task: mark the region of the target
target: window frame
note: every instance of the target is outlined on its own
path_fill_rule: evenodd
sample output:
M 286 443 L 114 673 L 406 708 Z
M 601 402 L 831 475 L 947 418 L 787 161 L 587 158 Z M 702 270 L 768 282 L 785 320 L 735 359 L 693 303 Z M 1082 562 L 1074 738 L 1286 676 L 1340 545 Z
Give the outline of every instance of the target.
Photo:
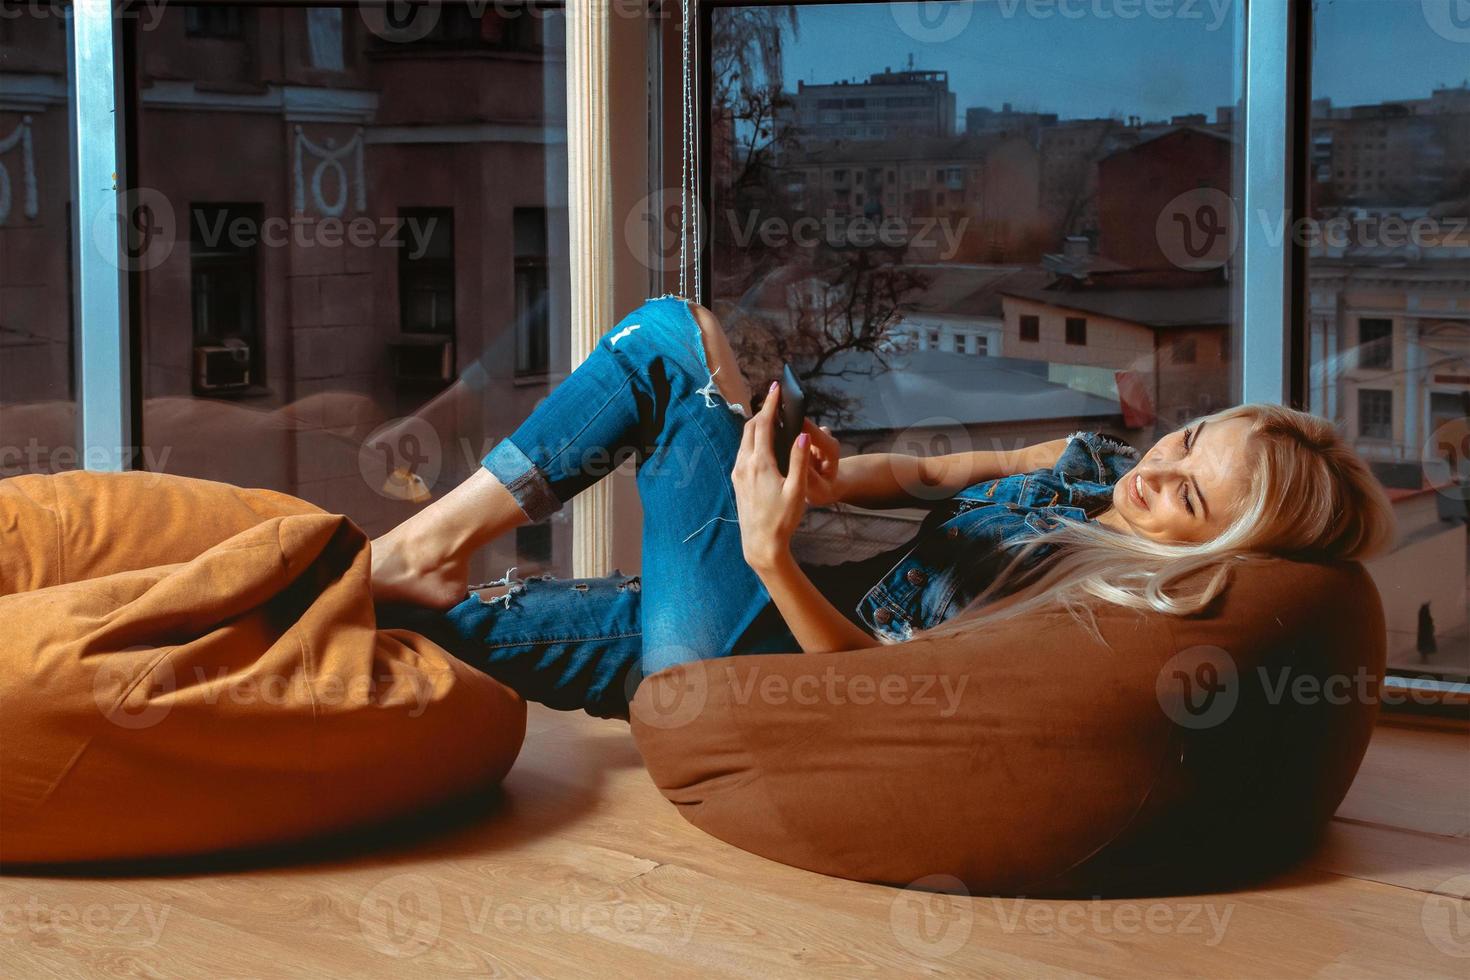
M 1033 343 L 1040 343 L 1040 316 L 1036 314 L 1019 314 L 1017 322 L 1018 326 L 1018 337 L 1020 342 Z
M 123 471 L 136 466 L 138 378 L 134 368 L 129 271 L 122 255 L 129 149 L 123 135 L 129 103 L 124 96 L 125 25 L 102 0 L 75 0 L 67 25 L 70 144 L 72 160 L 71 254 L 76 356 L 77 439 L 83 467 L 98 471 Z M 1236 30 L 1242 65 L 1236 100 L 1244 112 L 1243 144 L 1233 181 L 1239 213 L 1281 216 L 1302 213 L 1311 158 L 1304 145 L 1310 134 L 1311 0 L 1245 4 Z M 1240 275 L 1234 280 L 1234 308 L 1239 311 L 1238 350 L 1221 350 L 1232 369 L 1232 400 L 1304 406 L 1309 359 L 1305 252 L 1291 237 L 1278 235 L 1276 221 L 1245 221 L 1240 232 Z M 713 11 L 725 7 L 786 5 L 791 0 L 702 0 L 698 28 L 705 60 L 698 70 L 708 92 L 710 23 Z M 568 88 L 582 86 L 576 97 L 610 114 L 613 93 L 582 75 L 568 77 Z M 697 114 L 702 166 L 698 175 L 701 201 L 709 201 L 709 110 L 702 104 Z M 573 264 L 605 258 L 605 244 L 579 234 L 582 226 L 572 222 Z M 116 235 L 94 229 L 98 215 L 118 217 Z M 712 283 L 709 248 L 698 253 L 703 283 Z M 660 15 L 656 30 L 678 34 L 679 18 Z M 655 125 L 653 140 L 677 139 L 677 133 Z M 813 3 L 877 3 L 885 0 L 809 0 Z M 117 249 L 109 256 L 98 245 L 111 239 Z M 678 147 L 660 147 L 662 154 L 675 158 Z M 240 0 L 242 6 L 263 6 L 256 0 Z M 596 533 L 612 537 L 609 523 Z M 677 46 L 662 44 L 665 56 Z M 595 29 L 607 32 L 605 18 Z

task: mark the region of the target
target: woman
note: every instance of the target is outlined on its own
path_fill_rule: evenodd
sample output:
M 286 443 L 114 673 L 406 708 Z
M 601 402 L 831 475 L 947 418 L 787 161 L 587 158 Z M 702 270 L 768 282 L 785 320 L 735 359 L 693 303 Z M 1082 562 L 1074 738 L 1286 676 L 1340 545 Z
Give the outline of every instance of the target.
M 774 385 L 755 413 L 719 321 L 699 305 L 670 294 L 647 301 L 606 332 L 590 355 L 513 433 L 490 449 L 480 470 L 446 496 L 373 543 L 373 583 L 387 618 L 429 633 L 457 654 L 531 698 L 558 708 L 623 718 L 640 677 L 688 660 L 762 651 L 831 652 L 948 633 L 1052 603 L 1083 615 L 1094 600 L 1185 615 L 1210 603 L 1239 559 L 1266 552 L 1329 559 L 1361 558 L 1383 550 L 1392 535 L 1392 511 L 1376 480 L 1326 420 L 1275 406 L 1249 404 L 1200 419 L 1163 438 L 1146 454 L 1091 432 L 1008 452 L 979 451 L 924 458 L 880 452 L 843 458 L 831 434 L 807 421 L 782 477 L 772 448 L 778 390 Z M 516 526 L 543 519 L 631 455 L 638 458 L 637 481 L 644 512 L 641 575 L 575 579 L 506 577 L 483 586 L 467 586 L 468 557 L 481 545 Z M 840 501 L 872 507 L 923 506 L 931 510 L 912 540 L 866 559 L 827 566 L 797 562 L 788 545 L 806 507 Z M 1214 569 L 1200 589 L 1172 591 L 1177 581 L 1201 569 Z M 504 586 L 499 595 L 477 596 L 487 586 Z M 1004 591 L 1014 601 L 991 607 Z

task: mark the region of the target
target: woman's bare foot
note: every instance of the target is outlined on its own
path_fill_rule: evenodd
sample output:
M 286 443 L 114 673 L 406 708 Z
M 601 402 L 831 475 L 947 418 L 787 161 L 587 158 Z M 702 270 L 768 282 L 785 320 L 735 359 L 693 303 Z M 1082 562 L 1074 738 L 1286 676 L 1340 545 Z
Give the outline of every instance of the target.
M 481 467 L 449 493 L 371 542 L 373 598 L 380 602 L 405 602 L 438 609 L 446 609 L 468 596 L 470 558 L 476 550 L 499 535 L 528 522 L 525 514 L 513 497 L 488 470 Z
M 403 602 L 438 609 L 447 609 L 468 596 L 469 555 L 436 555 L 409 536 L 406 522 L 371 542 L 371 581 L 374 600 L 380 602 Z

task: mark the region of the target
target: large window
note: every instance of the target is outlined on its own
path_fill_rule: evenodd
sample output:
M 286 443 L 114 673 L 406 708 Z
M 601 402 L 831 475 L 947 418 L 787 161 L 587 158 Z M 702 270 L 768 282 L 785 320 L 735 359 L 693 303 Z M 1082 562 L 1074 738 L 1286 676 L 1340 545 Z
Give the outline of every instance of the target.
M 66 24 L 60 6 L 38 5 L 29 8 L 7 3 L 0 25 L 0 478 L 31 472 L 54 472 L 83 466 L 76 437 L 75 346 L 72 301 L 73 267 L 68 249 L 72 206 L 67 117 L 69 106 Z
M 129 23 L 138 56 L 128 89 L 136 160 L 133 180 L 161 210 L 173 210 L 182 243 L 135 267 L 143 440 L 159 470 L 287 491 L 351 518 L 372 535 L 388 529 L 471 474 L 486 451 L 528 413 L 570 356 L 566 338 L 548 338 L 549 311 L 567 304 L 564 15 L 545 8 L 532 15 L 507 3 L 474 6 L 445 3 L 385 21 L 365 8 L 257 6 L 160 7 L 147 29 Z M 534 544 L 534 560 L 571 574 L 569 508 L 520 540 Z M 488 579 L 521 559 L 512 535 L 483 550 L 473 574 Z M 539 377 L 526 379 L 516 369 L 526 321 L 537 324 Z M 537 236 L 527 243 L 525 213 L 536 214 Z M 64 318 L 52 317 L 53 328 L 64 338 Z M 532 251 L 537 278 L 526 284 Z
M 1236 41 L 1243 4 L 1229 4 L 1204 17 L 1111 17 L 1096 5 L 1074 5 L 1072 16 L 1047 16 L 1032 4 L 936 3 L 718 4 L 711 12 L 709 304 L 728 326 L 755 391 L 789 359 L 806 382 L 810 405 L 850 452 L 889 450 L 924 453 L 1009 448 L 1086 429 L 1110 431 L 1145 449 L 1179 422 L 1232 404 L 1239 384 L 1230 362 L 1189 352 L 1227 349 L 1239 327 L 1230 282 L 1239 269 L 1232 225 L 1245 110 L 1236 102 L 1246 63 Z M 806 558 L 838 562 L 910 535 L 921 512 L 815 512 L 796 542 Z
M 1371 568 L 1386 599 L 1394 666 L 1434 673 L 1468 671 L 1466 498 L 1470 496 L 1470 234 L 1470 90 L 1463 81 L 1470 35 L 1447 3 L 1144 4 L 1136 17 L 1108 16 L 1109 6 L 939 2 L 769 4 L 706 0 L 701 156 L 704 298 L 729 327 L 751 381 L 774 377 L 785 359 L 805 375 L 812 409 L 852 451 L 1005 448 L 1092 427 L 1145 447 L 1175 425 L 1243 398 L 1294 400 L 1338 421 L 1372 463 L 1400 513 L 1401 548 Z M 340 5 L 168 4 L 131 19 L 88 4 L 71 11 L 73 28 L 117 27 L 117 56 L 94 44 L 71 52 L 88 85 L 68 80 L 67 24 L 43 4 L 0 24 L 0 473 L 72 467 L 102 449 L 101 466 L 136 465 L 285 490 L 346 513 L 375 534 L 462 479 L 569 365 L 564 24 L 555 4 L 448 4 Z M 908 536 L 919 513 L 816 512 L 798 544 L 806 556 L 836 561 Z M 647 189 L 679 186 L 678 84 L 649 123 L 662 164 Z M 565 567 L 569 509 L 520 541 Z M 654 294 L 674 287 L 673 264 L 639 254 Z M 498 575 L 518 554 L 501 542 L 478 569 Z M 648 223 L 664 256 L 673 237 L 667 210 Z M 614 129 L 644 105 L 610 103 Z M 1293 48 L 1289 25 L 1311 19 L 1313 29 Z M 123 447 L 133 426 L 143 433 L 141 454 Z M 120 224 L 96 194 L 122 202 Z
M 1454 18 L 1454 4 L 1401 3 L 1395 0 L 1356 0 L 1352 3 L 1316 4 L 1311 109 L 1310 209 L 1297 236 L 1308 251 L 1310 409 L 1341 420 L 1393 499 L 1400 529 L 1398 550 L 1370 565 L 1386 608 L 1391 668 L 1463 679 L 1470 671 L 1470 634 L 1467 630 L 1467 501 L 1470 497 L 1470 216 L 1470 87 L 1464 80 L 1470 60 L 1470 25 Z

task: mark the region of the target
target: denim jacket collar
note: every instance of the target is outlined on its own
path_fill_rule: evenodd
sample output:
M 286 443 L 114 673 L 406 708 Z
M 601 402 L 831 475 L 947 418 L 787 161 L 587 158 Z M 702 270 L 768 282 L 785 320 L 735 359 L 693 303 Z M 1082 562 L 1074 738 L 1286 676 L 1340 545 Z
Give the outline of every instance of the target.
M 1008 546 L 1053 529 L 1064 520 L 1088 521 L 1110 506 L 1113 485 L 1139 461 L 1138 450 L 1119 440 L 1094 431 L 1074 432 L 1053 467 L 987 480 L 968 486 L 934 508 L 922 523 L 911 548 L 860 600 L 857 611 L 870 630 L 886 639 L 903 640 L 954 615 L 985 589 L 1011 559 Z M 1049 551 L 1045 546 L 1030 556 L 1027 564 L 1042 560 Z

